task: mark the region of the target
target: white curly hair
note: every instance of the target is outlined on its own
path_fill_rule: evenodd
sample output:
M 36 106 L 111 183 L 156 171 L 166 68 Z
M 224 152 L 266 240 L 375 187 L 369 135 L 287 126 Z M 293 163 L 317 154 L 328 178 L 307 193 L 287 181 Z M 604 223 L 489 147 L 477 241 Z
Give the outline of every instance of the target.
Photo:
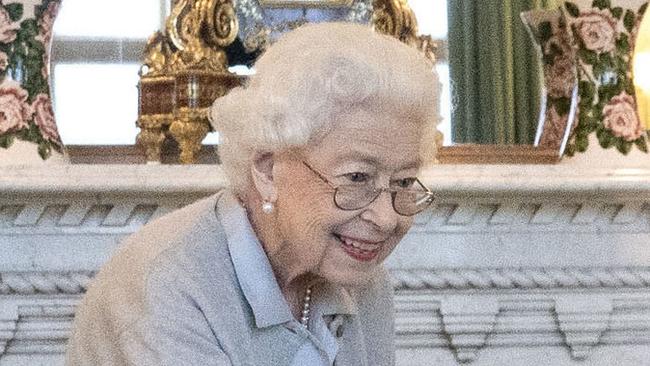
M 273 152 L 316 144 L 330 131 L 336 127 L 333 122 L 338 114 L 356 108 L 372 110 L 382 107 L 406 112 L 420 122 L 422 140 L 420 149 L 422 162 L 434 161 L 436 150 L 436 127 L 439 121 L 439 97 L 440 83 L 432 65 L 421 52 L 391 37 L 379 34 L 367 26 L 351 23 L 317 23 L 303 26 L 284 35 L 265 52 L 255 64 L 256 73 L 250 79 L 248 85 L 234 89 L 227 95 L 216 100 L 210 112 L 214 129 L 220 133 L 219 153 L 223 168 L 235 192 L 242 194 L 251 183 L 250 169 L 255 152 Z

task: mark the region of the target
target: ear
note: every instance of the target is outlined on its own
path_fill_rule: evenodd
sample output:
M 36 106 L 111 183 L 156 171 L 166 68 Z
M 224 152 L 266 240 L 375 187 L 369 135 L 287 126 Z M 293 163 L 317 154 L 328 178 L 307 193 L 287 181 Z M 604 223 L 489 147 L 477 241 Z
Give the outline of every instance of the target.
M 253 184 L 262 199 L 271 202 L 275 202 L 277 198 L 277 192 L 275 188 L 273 173 L 275 155 L 270 152 L 256 152 L 251 165 L 251 173 Z

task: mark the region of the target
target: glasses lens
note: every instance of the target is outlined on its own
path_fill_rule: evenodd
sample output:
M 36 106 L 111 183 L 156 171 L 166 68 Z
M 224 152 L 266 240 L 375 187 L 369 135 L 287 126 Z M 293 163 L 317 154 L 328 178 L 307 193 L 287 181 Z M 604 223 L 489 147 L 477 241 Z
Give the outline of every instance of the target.
M 334 198 L 336 205 L 340 208 L 346 210 L 354 210 L 362 208 L 370 204 L 381 192 L 381 190 L 377 190 L 371 187 L 363 186 L 365 187 L 355 186 L 339 186 L 336 190 Z
M 395 193 L 394 200 L 394 208 L 396 212 L 402 215 L 409 216 L 417 214 L 429 206 L 433 200 L 433 197 L 430 192 L 414 190 L 400 190 Z

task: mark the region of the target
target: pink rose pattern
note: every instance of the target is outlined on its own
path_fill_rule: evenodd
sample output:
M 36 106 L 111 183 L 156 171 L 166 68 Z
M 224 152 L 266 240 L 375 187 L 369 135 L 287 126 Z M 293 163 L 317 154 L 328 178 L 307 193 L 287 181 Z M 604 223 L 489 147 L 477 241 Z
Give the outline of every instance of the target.
M 35 38 L 43 44 L 46 50 L 50 50 L 50 45 L 52 38 L 52 33 L 55 19 L 59 11 L 60 3 L 58 2 L 50 2 L 38 21 L 39 33 Z M 41 76 L 45 79 L 49 79 L 49 65 L 50 61 L 49 56 L 49 52 L 45 52 L 43 55 L 43 66 L 41 69 Z
M 620 137 L 627 141 L 633 141 L 642 136 L 644 131 L 637 113 L 636 103 L 634 97 L 624 92 L 612 98 L 609 102 L 603 109 L 603 114 L 604 118 L 603 123 L 605 127 L 611 130 L 614 136 Z
M 41 69 L 41 75 L 43 79 L 49 79 L 50 72 L 49 67 L 49 58 L 47 54 L 44 54 L 43 57 L 43 65 Z
M 556 148 L 562 142 L 565 131 L 568 118 L 569 117 L 565 114 L 560 115 L 554 106 L 549 106 L 545 112 L 545 118 L 543 132 L 538 143 L 539 146 Z
M 55 122 L 54 114 L 52 109 L 52 105 L 48 94 L 42 93 L 36 97 L 32 105 L 34 113 L 34 122 L 39 128 L 44 138 L 58 145 L 61 145 L 60 138 Z
M 0 6 L 0 43 L 5 43 L 5 44 L 13 42 L 17 36 L 17 32 L 20 28 L 19 24 L 12 21 L 7 11 L 4 7 Z
M 544 66 L 545 87 L 547 88 L 547 92 L 552 98 L 570 97 L 575 86 L 577 75 L 575 59 L 575 53 L 572 48 L 570 40 L 566 32 L 566 26 L 562 23 L 551 23 L 552 35 L 548 41 L 541 41 L 542 51 L 543 55 L 552 57 L 553 61 Z
M 544 67 L 544 82 L 549 96 L 555 98 L 565 97 L 570 98 L 576 83 L 576 64 L 573 57 L 569 56 L 572 54 L 568 54 L 555 58 L 553 63 Z
M 561 10 L 540 10 L 527 12 L 522 14 L 522 19 L 526 25 L 532 38 L 539 46 L 537 50 L 540 57 L 543 61 L 543 71 L 545 95 L 543 104 L 545 108 L 543 120 L 539 122 L 541 131 L 535 142 L 539 146 L 556 149 L 560 153 L 568 129 L 575 126 L 570 115 L 572 97 L 577 81 L 577 64 L 575 60 L 575 53 L 572 47 L 570 38 L 567 33 L 566 22 L 563 21 Z
M 585 151 L 588 147 L 588 135 L 596 132 L 600 145 L 604 148 L 614 147 L 623 154 L 627 154 L 634 146 L 644 152 L 648 153 L 648 139 L 638 115 L 634 86 L 632 76 L 632 57 L 639 27 L 647 7 L 647 1 L 637 9 L 632 9 L 626 0 L 594 0 L 587 3 L 587 0 L 574 0 L 577 2 L 565 1 L 563 10 L 573 37 L 573 44 L 577 57 L 579 80 L 578 122 L 567 147 L 567 155 Z
M 59 9 L 60 3 L 56 2 L 50 2 L 47 7 L 38 21 L 39 31 L 39 35 L 35 38 L 42 42 L 47 48 L 52 38 L 52 32 L 54 24 L 55 19 Z
M 598 9 L 582 12 L 576 24 L 577 28 L 577 32 L 586 49 L 600 53 L 605 52 L 610 52 L 614 50 L 617 31 L 617 22 L 608 9 L 602 10 Z
M 32 118 L 33 110 L 27 101 L 28 93 L 17 82 L 10 80 L 5 80 L 0 86 L 0 134 L 17 131 L 28 127 L 28 121 Z
M 2 72 L 6 70 L 9 64 L 9 62 L 8 55 L 4 52 L 0 51 L 0 72 Z
M 22 85 L 17 81 L 10 80 L 10 76 L 16 74 L 10 71 L 0 86 L 0 141 L 4 138 L 11 138 L 15 137 L 35 142 L 39 145 L 39 152 L 45 160 L 53 148 L 60 151 L 62 147 L 60 136 L 56 127 L 54 115 L 47 85 L 49 57 L 49 52 L 54 22 L 60 6 L 60 0 L 40 0 L 40 4 L 32 3 L 28 6 L 36 6 L 38 34 L 31 33 L 30 28 L 24 27 L 25 22 L 14 22 L 6 8 L 0 3 L 0 44 L 8 44 L 11 51 L 16 47 L 30 47 L 29 38 L 41 42 L 46 50 L 42 55 L 32 52 L 29 57 L 37 57 L 43 61 L 43 66 L 39 65 L 37 69 L 24 69 L 18 75 L 28 74 L 36 83 Z M 15 70 L 18 66 L 12 58 L 11 52 L 0 51 L 0 73 L 9 70 Z M 17 39 L 21 40 L 21 46 L 15 43 Z M 39 82 L 38 75 L 43 78 Z M 22 38 L 17 37 L 20 33 Z

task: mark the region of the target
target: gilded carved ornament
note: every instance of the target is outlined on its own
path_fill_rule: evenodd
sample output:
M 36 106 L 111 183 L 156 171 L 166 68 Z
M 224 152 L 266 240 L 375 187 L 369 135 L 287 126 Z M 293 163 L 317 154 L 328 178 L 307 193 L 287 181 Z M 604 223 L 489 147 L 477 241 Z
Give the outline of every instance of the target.
M 431 61 L 435 64 L 435 54 L 437 46 L 430 35 L 418 35 L 418 29 L 417 20 L 414 13 L 407 3 L 407 0 L 373 0 L 373 15 L 372 20 L 375 30 L 381 33 L 392 36 L 407 44 L 417 48 Z
M 263 50 L 268 44 L 268 37 L 273 32 L 283 33 L 307 22 L 303 19 L 295 19 L 268 26 L 264 24 L 264 10 L 259 0 L 178 0 L 173 2 L 173 6 L 163 31 L 156 32 L 149 40 L 145 52 L 140 84 L 140 114 L 137 124 L 141 129 L 137 142 L 146 149 L 147 161 L 159 161 L 161 148 L 166 137 L 171 136 L 177 141 L 181 149 L 181 163 L 193 163 L 202 141 L 210 130 L 207 110 L 213 99 L 224 95 L 233 87 L 240 83 L 240 79 L 228 71 L 229 63 L 224 49 L 234 42 L 240 32 L 240 21 L 244 22 L 242 43 L 247 51 L 251 51 L 250 47 Z M 417 19 L 405 0 L 349 0 L 349 13 L 345 17 L 344 21 L 371 22 L 377 31 L 394 37 L 403 42 L 419 49 L 434 63 L 436 47 L 430 36 L 418 36 Z M 170 100 L 170 89 L 174 92 Z
M 140 72 L 141 76 L 146 75 L 150 77 L 162 75 L 168 72 L 168 66 L 172 52 L 168 39 L 163 32 L 157 31 L 149 38 L 145 47 L 144 54 L 143 66 Z
M 202 141 L 210 130 L 210 125 L 207 118 L 208 108 L 213 100 L 224 95 L 240 81 L 236 76 L 228 72 L 228 61 L 224 48 L 228 46 L 236 39 L 238 31 L 238 22 L 232 0 L 180 0 L 174 3 L 171 13 L 166 22 L 165 30 L 157 32 L 151 37 L 145 50 L 143 67 L 139 86 L 140 90 L 140 113 L 137 125 L 142 129 L 136 141 L 144 148 L 148 161 L 160 161 L 161 147 L 167 137 L 171 137 L 176 140 L 181 150 L 180 159 L 181 163 L 194 163 Z

